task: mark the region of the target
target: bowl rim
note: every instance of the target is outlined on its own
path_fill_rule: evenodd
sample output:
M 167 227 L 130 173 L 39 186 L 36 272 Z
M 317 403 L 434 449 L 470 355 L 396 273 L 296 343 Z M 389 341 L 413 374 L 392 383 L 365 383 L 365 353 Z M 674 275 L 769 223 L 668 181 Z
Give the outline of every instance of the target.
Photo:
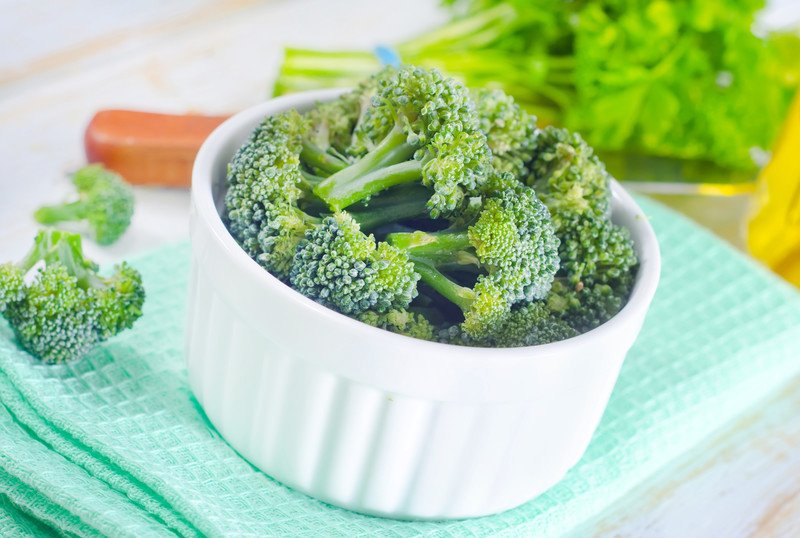
M 655 293 L 660 277 L 661 256 L 656 235 L 644 212 L 630 195 L 615 179 L 611 180 L 612 196 L 634 226 L 626 226 L 634 237 L 639 263 L 635 283 L 627 302 L 617 314 L 596 328 L 564 340 L 531 346 L 513 347 L 487 347 L 465 346 L 425 340 L 399 334 L 372 326 L 320 304 L 289 286 L 261 266 L 244 251 L 225 226 L 213 197 L 214 167 L 218 155 L 232 138 L 239 137 L 246 128 L 245 136 L 249 135 L 249 127 L 264 117 L 294 108 L 301 109 L 307 108 L 317 102 L 330 100 L 342 94 L 347 87 L 300 92 L 267 100 L 237 113 L 218 126 L 203 143 L 195 159 L 192 172 L 191 195 L 194 214 L 208 227 L 214 239 L 241 269 L 251 274 L 287 300 L 297 301 L 315 316 L 346 324 L 350 330 L 387 338 L 399 345 L 415 345 L 427 347 L 432 352 L 455 351 L 464 358 L 468 356 L 490 356 L 493 361 L 504 356 L 509 359 L 559 355 L 571 347 L 591 347 L 602 343 L 628 326 L 636 326 L 643 318 Z

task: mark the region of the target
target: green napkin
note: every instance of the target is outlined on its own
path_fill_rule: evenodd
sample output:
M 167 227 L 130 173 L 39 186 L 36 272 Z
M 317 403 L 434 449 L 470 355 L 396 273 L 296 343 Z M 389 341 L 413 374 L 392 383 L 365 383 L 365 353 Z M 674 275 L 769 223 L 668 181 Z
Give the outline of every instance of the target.
M 188 245 L 161 250 L 134 263 L 142 271 L 148 294 L 144 317 L 133 328 L 74 365 L 43 366 L 17 347 L 6 324 L 0 324 L 0 523 L 5 535 L 43 535 L 48 527 L 70 535 L 157 536 L 181 535 L 336 536 L 416 536 L 561 535 L 595 515 L 664 465 L 800 371 L 800 297 L 793 289 L 690 222 L 649 200 L 640 200 L 658 233 L 663 255 L 663 279 L 639 339 L 626 360 L 608 408 L 586 454 L 561 482 L 538 498 L 514 510 L 482 519 L 437 523 L 401 522 L 364 516 L 332 507 L 286 488 L 249 465 L 216 434 L 189 391 L 184 368 L 183 337 L 189 256 Z

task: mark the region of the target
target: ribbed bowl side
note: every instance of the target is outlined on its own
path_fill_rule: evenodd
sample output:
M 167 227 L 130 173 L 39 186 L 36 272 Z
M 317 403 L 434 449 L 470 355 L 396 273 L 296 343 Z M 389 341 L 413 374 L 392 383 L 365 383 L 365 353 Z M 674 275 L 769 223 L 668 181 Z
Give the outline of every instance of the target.
M 572 432 L 592 432 L 604 407 L 591 402 L 605 402 L 611 386 L 592 386 L 590 390 L 571 388 L 572 396 L 567 399 L 576 410 L 564 409 L 564 386 L 552 386 L 552 390 L 532 396 L 532 401 L 472 405 L 414 398 L 354 382 L 291 354 L 268 337 L 269 331 L 243 320 L 215 290 L 214 283 L 198 264 L 194 265 L 190 287 L 191 305 L 187 351 L 191 387 L 212 423 L 237 451 L 268 474 L 294 488 L 325 501 L 360 512 L 399 518 L 432 519 L 479 516 L 514 507 L 550 487 L 575 463 L 589 439 L 563 439 Z M 564 429 L 561 418 L 567 414 L 588 422 Z M 598 363 L 608 368 L 610 359 L 598 357 Z

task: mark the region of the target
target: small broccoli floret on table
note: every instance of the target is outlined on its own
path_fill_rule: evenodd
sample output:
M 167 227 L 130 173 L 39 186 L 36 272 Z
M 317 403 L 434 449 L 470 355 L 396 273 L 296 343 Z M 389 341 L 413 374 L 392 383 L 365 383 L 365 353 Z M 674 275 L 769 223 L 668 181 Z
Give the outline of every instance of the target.
M 360 314 L 357 319 L 372 326 L 407 336 L 427 340 L 433 340 L 435 331 L 434 327 L 425 316 L 420 313 L 410 311 L 403 309 L 393 309 L 383 313 L 368 311 Z
M 352 135 L 369 149 L 352 164 L 319 182 L 313 192 L 333 210 L 340 210 L 391 187 L 406 183 L 421 183 L 432 190 L 428 203 L 430 215 L 435 218 L 448 215 L 458 210 L 468 195 L 482 184 L 489 169 L 491 154 L 465 87 L 435 70 L 405 67 L 380 82 L 380 88 Z
M 383 242 L 377 244 L 373 236 L 364 234 L 355 220 L 346 213 L 338 213 L 324 219 L 321 224 L 309 230 L 297 248 L 290 275 L 290 281 L 293 287 L 305 295 L 323 304 L 346 314 L 357 314 L 370 310 L 382 312 L 392 309 L 406 308 L 415 296 L 418 277 L 406 253 Z
M 8 321 L 22 347 L 46 362 L 56 363 L 80 358 L 100 343 L 128 328 L 141 316 L 145 295 L 140 274 L 126 262 L 118 266 L 110 277 L 104 277 L 99 274 L 97 265 L 84 257 L 80 236 L 63 231 L 44 231 L 39 233 L 29 254 L 20 263 L 0 265 L 0 310 Z M 35 271 L 27 283 L 23 280 L 30 271 Z
M 517 104 L 512 97 L 497 89 L 481 89 L 474 92 L 476 107 L 481 129 L 485 134 L 493 156 L 492 165 L 497 172 L 510 173 L 515 177 L 525 177 L 528 172 L 528 167 L 538 131 L 535 117 L 530 115 Z
M 77 171 L 72 178 L 79 197 L 77 201 L 59 205 L 41 207 L 34 214 L 35 219 L 42 224 L 51 225 L 70 221 L 85 221 L 92 228 L 97 244 L 106 245 L 114 243 L 129 227 L 134 209 L 134 198 L 132 189 L 119 175 L 106 169 L 101 165 L 89 165 Z

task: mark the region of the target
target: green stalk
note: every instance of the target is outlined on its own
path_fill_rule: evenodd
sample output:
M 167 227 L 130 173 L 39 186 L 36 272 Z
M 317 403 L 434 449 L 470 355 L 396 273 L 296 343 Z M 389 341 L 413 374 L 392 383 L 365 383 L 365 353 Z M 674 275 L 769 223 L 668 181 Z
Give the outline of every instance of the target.
M 314 193 L 325 201 L 333 210 L 338 211 L 389 188 L 398 185 L 419 181 L 422 176 L 422 168 L 423 164 L 419 161 L 407 161 L 375 170 L 345 183 L 328 183 L 332 176 L 321 183 L 314 189 Z
M 414 232 L 401 232 L 389 234 L 387 239 L 392 245 L 407 251 L 410 256 L 424 258 L 438 267 L 449 266 L 480 265 L 479 259 L 474 253 L 467 231 L 457 232 L 430 232 L 416 231 Z
M 368 231 L 382 225 L 424 216 L 427 214 L 427 203 L 430 193 L 427 189 L 415 187 L 411 189 L 400 188 L 374 198 L 364 209 L 350 210 L 348 211 L 359 224 L 363 230 Z
M 314 193 L 329 204 L 333 210 L 340 210 L 356 202 L 392 186 L 420 179 L 422 163 L 415 161 L 405 161 L 414 148 L 406 142 L 407 136 L 398 125 L 372 150 L 355 163 L 331 175 L 314 188 Z
M 341 170 L 347 167 L 346 163 L 322 150 L 316 145 L 304 140 L 300 156 L 305 163 L 325 173 L 332 174 Z
M 420 276 L 422 281 L 427 284 L 448 300 L 458 306 L 461 310 L 465 312 L 470 308 L 476 297 L 475 293 L 472 289 L 459 285 L 451 280 L 432 265 L 429 260 L 422 258 L 417 258 L 412 256 L 411 259 L 415 265 L 415 270 Z
M 386 239 L 395 246 L 409 251 L 410 254 L 422 256 L 428 258 L 432 256 L 437 256 L 442 252 L 452 252 L 465 249 L 471 247 L 467 231 L 459 232 L 430 232 L 416 231 L 407 233 L 403 232 L 390 234 Z
M 429 49 L 446 47 L 454 44 L 460 48 L 477 48 L 497 39 L 506 33 L 501 29 L 513 22 L 516 16 L 516 9 L 506 4 L 499 4 L 498 6 L 471 14 L 465 17 L 453 20 L 435 29 L 403 43 L 398 46 L 399 53 L 403 56 L 419 53 Z M 482 34 L 489 32 L 489 39 Z
M 34 218 L 41 224 L 49 225 L 65 221 L 79 220 L 85 217 L 85 207 L 84 203 L 80 201 L 76 201 L 68 204 L 40 207 L 34 214 Z

